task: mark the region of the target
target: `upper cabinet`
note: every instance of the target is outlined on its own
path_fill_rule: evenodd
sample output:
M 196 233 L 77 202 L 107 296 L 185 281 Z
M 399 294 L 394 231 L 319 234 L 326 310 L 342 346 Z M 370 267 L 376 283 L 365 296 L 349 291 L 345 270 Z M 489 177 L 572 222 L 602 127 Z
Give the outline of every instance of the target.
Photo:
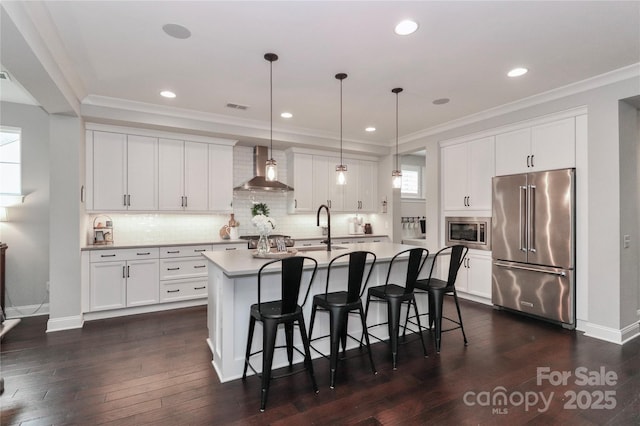
M 209 165 L 208 144 L 168 139 L 159 139 L 159 162 L 161 172 L 159 178 L 159 209 L 177 211 L 181 210 L 188 211 L 208 211 L 208 181 Z
M 575 167 L 576 126 L 587 122 L 579 117 L 570 117 L 548 122 L 496 135 L 496 176 L 538 171 L 558 169 Z
M 493 136 L 459 143 L 443 145 L 442 149 L 443 203 L 445 211 L 468 211 L 491 210 L 491 179 L 494 175 L 495 169 L 494 157 L 495 149 Z
M 91 175 L 87 182 L 92 184 L 94 188 L 87 188 L 92 196 L 89 200 L 89 209 L 97 210 L 120 211 L 128 210 L 137 211 L 156 210 L 158 206 L 158 139 L 152 137 L 120 134 L 108 132 L 95 131 L 88 132 L 87 153 L 91 163 L 87 170 Z
M 233 147 L 234 141 L 193 136 L 194 141 L 154 137 L 152 131 L 139 130 L 142 135 L 127 134 L 126 129 L 133 132 L 137 129 L 115 128 L 122 131 L 102 131 L 102 126 L 93 124 L 101 129 L 86 131 L 87 147 L 87 197 L 86 202 L 88 211 L 201 211 L 230 212 L 232 205 Z M 170 133 L 157 132 L 164 137 Z
M 209 183 L 208 188 L 209 194 L 208 198 L 209 202 L 209 210 L 216 212 L 227 213 L 232 211 L 233 191 L 233 146 L 226 146 L 214 144 L 209 144 L 208 150 L 209 160 Z
M 347 182 L 344 186 L 336 184 L 336 165 L 340 164 L 339 157 L 329 156 L 314 152 L 307 152 L 301 153 L 290 149 L 287 153 L 288 169 L 289 176 L 293 177 L 292 185 L 294 189 L 292 198 L 289 204 L 289 213 L 315 212 L 320 205 L 325 204 L 334 212 L 375 212 L 377 208 L 377 173 L 378 169 L 376 161 L 350 158 L 343 159 L 343 163 L 347 165 Z
M 290 183 L 294 189 L 294 193 L 293 197 L 290 201 L 289 208 L 289 213 L 308 213 L 314 211 L 313 195 L 313 179 L 309 178 L 313 168 L 313 158 L 312 154 L 294 153 L 288 150 L 287 157 L 288 175 L 291 179 Z

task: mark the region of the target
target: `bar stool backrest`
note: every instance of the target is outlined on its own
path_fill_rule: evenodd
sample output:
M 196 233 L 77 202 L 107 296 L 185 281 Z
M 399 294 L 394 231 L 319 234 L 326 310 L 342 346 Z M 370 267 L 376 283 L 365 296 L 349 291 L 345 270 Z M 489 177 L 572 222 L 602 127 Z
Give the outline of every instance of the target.
M 386 279 L 385 284 L 389 284 L 390 275 L 394 264 L 399 257 L 408 252 L 409 254 L 405 284 L 404 285 L 404 293 L 408 294 L 413 292 L 418 277 L 429 255 L 429 251 L 424 248 L 411 248 L 397 253 L 391 260 Z
M 281 314 L 289 314 L 295 312 L 299 302 L 298 302 L 304 268 L 305 261 L 310 261 L 313 265 L 313 270 L 309 279 L 306 292 L 304 299 L 300 305 L 304 305 L 308 297 L 311 285 L 317 271 L 317 261 L 311 257 L 303 256 L 294 256 L 289 258 L 277 259 L 266 263 L 258 270 L 258 308 L 260 311 L 262 287 L 262 278 L 263 270 L 269 266 L 276 263 L 281 263 L 281 298 L 282 310 Z
M 438 251 L 434 257 L 429 277 L 431 279 L 434 268 L 437 263 L 438 256 L 443 255 L 450 254 L 450 259 L 447 280 L 447 288 L 455 286 L 458 272 L 468 252 L 468 247 L 461 245 L 452 245 L 444 248 Z
M 331 272 L 334 262 L 349 255 L 348 279 L 347 284 L 347 303 L 351 303 L 355 302 L 361 298 L 371 275 L 376 260 L 376 256 L 373 252 L 367 251 L 356 251 L 347 253 L 334 257 L 329 263 L 327 271 L 327 279 L 326 283 L 325 294 L 329 292 L 329 285 Z M 365 279 L 364 278 L 367 260 L 368 256 L 372 261 Z

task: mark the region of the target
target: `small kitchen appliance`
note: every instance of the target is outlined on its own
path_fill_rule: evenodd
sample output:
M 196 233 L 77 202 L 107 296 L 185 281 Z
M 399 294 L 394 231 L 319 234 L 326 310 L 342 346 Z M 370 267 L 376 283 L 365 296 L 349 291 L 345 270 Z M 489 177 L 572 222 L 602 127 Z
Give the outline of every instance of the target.
M 359 217 L 355 216 L 357 217 L 351 218 L 349 220 L 349 234 L 354 235 L 360 235 L 365 233 L 364 231 L 363 218 Z

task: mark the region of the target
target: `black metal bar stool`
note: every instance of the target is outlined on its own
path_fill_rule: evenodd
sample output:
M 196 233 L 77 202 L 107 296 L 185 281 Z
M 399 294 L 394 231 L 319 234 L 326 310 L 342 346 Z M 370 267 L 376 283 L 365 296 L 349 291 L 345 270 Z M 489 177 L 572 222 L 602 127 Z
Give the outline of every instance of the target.
M 282 259 L 277 259 L 266 263 L 258 270 L 258 302 L 250 307 L 250 320 L 243 376 L 245 380 L 248 366 L 255 374 L 259 374 L 250 363 L 250 357 L 262 352 L 261 395 L 261 403 L 260 410 L 264 411 L 266 405 L 270 381 L 272 379 L 288 376 L 305 370 L 309 372 L 314 392 L 318 392 L 311 359 L 308 339 L 302 309 L 307 299 L 310 287 L 317 270 L 317 260 L 304 256 L 296 256 Z M 284 346 L 275 346 L 277 330 L 280 324 L 284 324 L 288 359 L 290 368 L 292 366 L 294 349 L 304 356 L 304 369 L 299 369 L 276 377 L 271 375 L 274 350 Z M 280 289 L 281 299 L 265 302 L 261 301 L 263 271 L 274 263 L 281 263 L 281 284 Z M 263 322 L 263 344 L 262 349 L 252 353 L 251 346 L 256 321 Z M 300 304 L 298 300 L 300 292 L 305 261 L 313 263 L 313 269 L 308 282 L 304 301 Z M 293 346 L 293 327 L 297 322 L 304 348 L 304 353 L 297 348 Z
M 422 280 L 417 280 L 415 284 L 416 290 L 422 290 L 416 293 L 428 292 L 429 302 L 429 330 L 435 322 L 435 336 L 436 352 L 440 354 L 442 332 L 453 331 L 451 330 L 461 329 L 465 345 L 468 344 L 462 321 L 455 285 L 458 272 L 468 252 L 468 248 L 462 245 L 454 245 L 439 250 L 434 257 L 430 273 L 429 278 Z M 433 277 L 434 269 L 439 259 L 446 255 L 450 256 L 446 281 Z M 443 316 L 443 303 L 445 294 L 453 297 L 456 307 L 459 321 Z M 443 330 L 442 322 L 443 318 L 457 325 Z M 412 323 L 418 326 L 421 332 L 421 327 L 418 320 L 417 324 L 410 321 L 409 313 L 407 311 L 407 316 L 405 324 L 405 333 L 407 323 Z
M 367 298 L 365 313 L 365 319 L 368 314 L 370 302 L 374 302 L 387 303 L 388 316 L 387 321 L 391 346 L 392 358 L 392 365 L 395 371 L 397 364 L 397 352 L 399 333 L 401 307 L 403 303 L 408 303 L 408 311 L 412 304 L 419 324 L 419 315 L 417 306 L 415 302 L 414 287 L 418 277 L 424 265 L 429 254 L 428 250 L 424 248 L 413 248 L 397 253 L 391 260 L 384 285 L 369 288 Z M 394 284 L 389 282 L 390 276 L 393 268 L 398 260 L 404 260 L 408 252 L 408 258 L 407 271 L 404 285 Z M 427 352 L 421 328 L 419 328 L 419 337 L 421 341 L 425 357 L 427 356 Z M 375 327 L 384 323 L 369 326 L 369 328 Z M 379 340 L 375 335 L 371 334 L 371 336 Z
M 325 292 L 313 297 L 312 310 L 309 329 L 309 338 L 310 342 L 325 338 L 330 337 L 330 388 L 334 389 L 337 368 L 340 342 L 342 342 L 343 356 L 344 358 L 347 337 L 360 341 L 347 333 L 348 319 L 349 313 L 357 311 L 360 317 L 372 372 L 377 374 L 372 357 L 369 339 L 361 297 L 371 275 L 376 259 L 376 255 L 368 251 L 356 251 L 340 255 L 332 259 L 328 265 Z M 335 262 L 349 256 L 348 271 L 346 282 L 346 291 L 329 292 L 330 282 L 332 285 L 338 280 L 330 278 L 334 265 L 339 267 L 345 265 Z M 330 334 L 314 338 L 312 336 L 316 314 L 317 310 L 329 312 Z M 326 358 L 327 356 L 311 346 L 314 350 Z M 365 277 L 366 266 L 369 261 L 369 270 Z

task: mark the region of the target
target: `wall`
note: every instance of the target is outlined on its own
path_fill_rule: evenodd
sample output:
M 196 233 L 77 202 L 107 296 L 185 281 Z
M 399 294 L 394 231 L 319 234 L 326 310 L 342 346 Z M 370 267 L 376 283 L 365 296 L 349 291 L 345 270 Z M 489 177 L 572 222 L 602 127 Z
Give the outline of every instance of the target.
M 23 204 L 7 209 L 9 222 L 0 223 L 0 240 L 8 245 L 6 264 L 7 315 L 11 317 L 46 314 L 49 308 L 48 304 L 49 298 L 46 283 L 49 279 L 49 160 L 49 121 L 48 114 L 38 107 L 26 105 L 1 102 L 0 124 L 22 128 L 22 183 L 23 193 L 28 194 Z
M 620 222 L 622 239 L 620 243 L 622 246 L 620 266 L 621 276 L 621 316 L 620 321 L 621 327 L 627 327 L 638 321 L 638 301 L 640 296 L 639 287 L 640 283 L 639 262 L 640 251 L 637 246 L 640 241 L 639 219 L 640 215 L 638 208 L 639 201 L 638 170 L 638 162 L 640 138 L 638 132 L 638 110 L 627 102 L 621 101 L 619 105 L 620 147 Z M 624 235 L 629 235 L 630 242 L 627 248 L 624 244 Z

